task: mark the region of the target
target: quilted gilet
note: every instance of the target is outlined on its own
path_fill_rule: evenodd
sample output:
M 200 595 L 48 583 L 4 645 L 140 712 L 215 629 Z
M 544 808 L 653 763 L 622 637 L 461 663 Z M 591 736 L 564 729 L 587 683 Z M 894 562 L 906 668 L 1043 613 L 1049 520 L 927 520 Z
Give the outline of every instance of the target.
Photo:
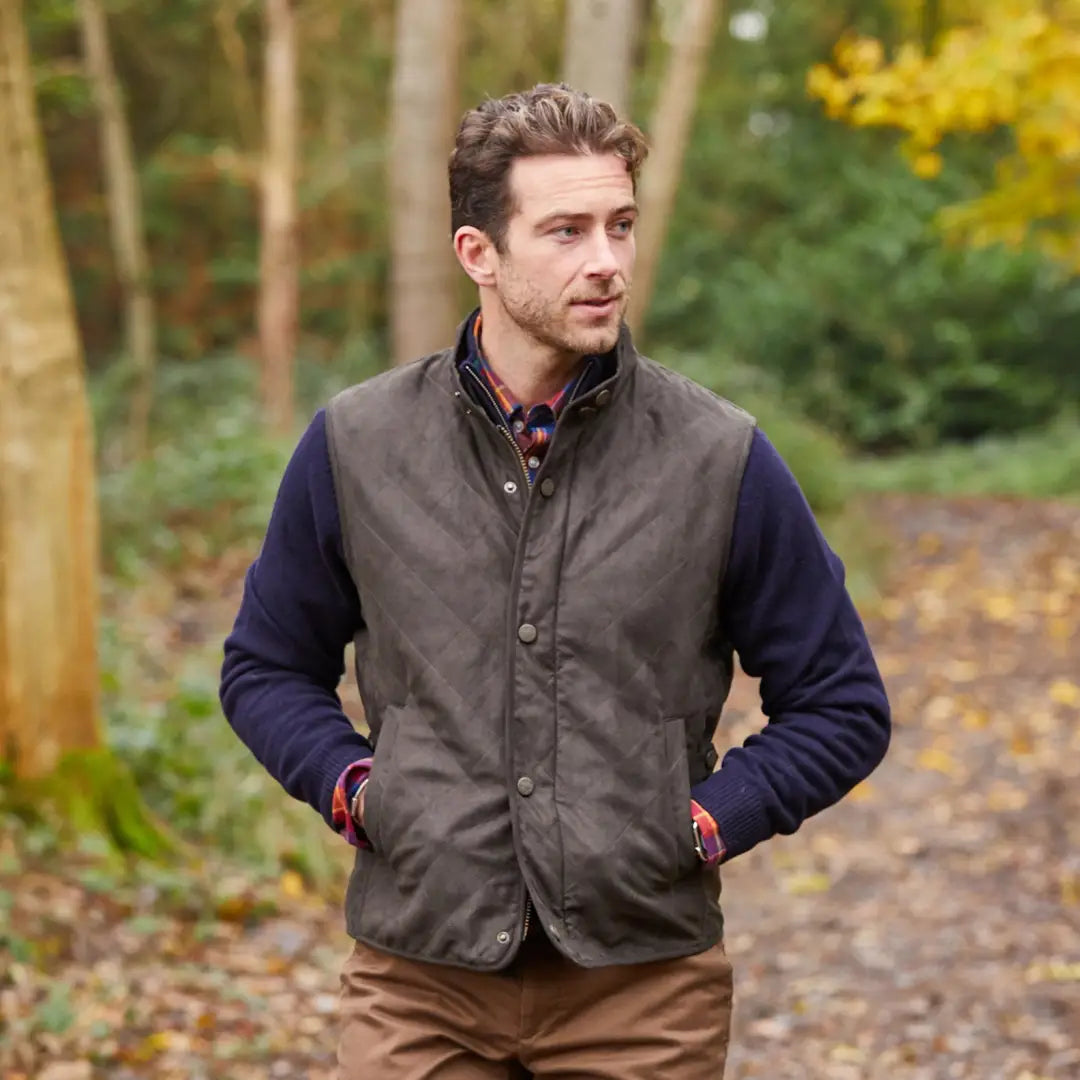
M 457 364 L 464 343 L 462 326 L 456 346 L 343 391 L 327 407 L 327 429 L 347 562 L 362 605 L 363 625 L 355 635 L 356 674 L 375 751 L 363 816 L 372 848 L 358 850 L 346 898 L 346 927 L 353 937 L 399 955 L 479 969 L 498 969 L 510 963 L 522 939 L 526 905 L 564 955 L 584 966 L 641 962 L 699 952 L 722 934 L 718 873 L 703 866 L 693 848 L 689 792 L 717 763 L 711 740 L 731 682 L 733 653 L 720 631 L 720 596 L 740 483 L 753 432 L 754 419 L 706 389 L 637 354 L 624 327 L 617 348 L 617 371 L 566 407 L 532 488 L 511 443 L 463 388 Z

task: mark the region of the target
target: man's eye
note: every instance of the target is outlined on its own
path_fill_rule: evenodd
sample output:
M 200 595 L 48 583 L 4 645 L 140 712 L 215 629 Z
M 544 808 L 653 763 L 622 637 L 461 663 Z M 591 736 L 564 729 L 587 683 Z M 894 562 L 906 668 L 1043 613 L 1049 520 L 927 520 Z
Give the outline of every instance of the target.
M 558 227 L 554 232 L 554 234 L 562 238 L 572 238 L 577 235 L 579 230 L 576 226 L 568 226 Z
M 633 221 L 629 219 L 625 219 L 615 223 L 615 229 L 619 232 L 625 235 L 632 231 L 633 225 Z

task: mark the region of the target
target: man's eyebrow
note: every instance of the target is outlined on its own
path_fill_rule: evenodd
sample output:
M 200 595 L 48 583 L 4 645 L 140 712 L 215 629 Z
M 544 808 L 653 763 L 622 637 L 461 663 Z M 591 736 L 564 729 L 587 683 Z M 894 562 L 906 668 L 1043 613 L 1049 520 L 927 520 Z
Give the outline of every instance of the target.
M 557 210 L 546 215 L 536 223 L 535 228 L 540 231 L 557 221 L 577 222 L 591 220 L 594 215 L 584 212 Z M 638 205 L 634 202 L 629 202 L 612 211 L 608 217 L 618 217 L 638 213 Z

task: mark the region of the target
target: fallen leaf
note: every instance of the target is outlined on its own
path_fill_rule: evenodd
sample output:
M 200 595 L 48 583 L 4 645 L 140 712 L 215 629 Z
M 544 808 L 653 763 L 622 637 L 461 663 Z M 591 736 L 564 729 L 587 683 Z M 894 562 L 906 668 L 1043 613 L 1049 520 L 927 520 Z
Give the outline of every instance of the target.
M 964 711 L 961 717 L 961 724 L 967 730 L 972 731 L 985 729 L 989 723 L 989 715 L 986 710 L 975 708 L 971 708 Z
M 1015 618 L 1017 610 L 1017 606 L 1014 598 L 1007 594 L 998 594 L 987 597 L 984 601 L 983 606 L 984 613 L 992 620 L 998 622 L 1008 622 Z
M 831 888 L 832 882 L 827 874 L 809 872 L 790 876 L 784 882 L 784 891 L 791 895 L 812 895 L 826 892 Z
M 1050 686 L 1049 697 L 1057 704 L 1070 707 L 1080 707 L 1080 686 L 1066 679 L 1058 679 Z
M 848 793 L 847 798 L 852 801 L 857 802 L 866 802 L 874 800 L 877 795 L 876 790 L 869 781 L 863 781 L 858 784 Z
M 1025 732 L 1015 732 L 1010 741 L 1010 753 L 1017 757 L 1030 755 L 1034 748 L 1030 738 Z
M 1028 983 L 1049 982 L 1080 982 L 1080 962 L 1069 962 L 1056 958 L 1051 960 L 1033 964 L 1028 967 L 1025 976 Z
M 305 896 L 305 888 L 303 878 L 298 872 L 290 870 L 282 874 L 279 882 L 279 886 L 283 894 L 293 899 L 297 899 Z
M 957 775 L 960 770 L 958 764 L 949 752 L 937 746 L 930 746 L 922 750 L 919 754 L 917 760 L 919 767 L 929 771 L 936 771 L 951 776 Z

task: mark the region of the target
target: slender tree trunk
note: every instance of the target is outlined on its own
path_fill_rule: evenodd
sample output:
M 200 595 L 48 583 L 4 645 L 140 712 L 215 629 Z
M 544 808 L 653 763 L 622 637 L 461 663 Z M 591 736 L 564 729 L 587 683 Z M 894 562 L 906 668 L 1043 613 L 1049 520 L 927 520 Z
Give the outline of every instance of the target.
M 236 0 L 220 0 L 213 10 L 213 21 L 230 75 L 230 92 L 232 97 L 240 143 L 244 153 L 255 154 L 260 143 L 260 119 L 256 95 L 250 74 L 247 47 L 238 25 L 240 1 Z
M 391 295 L 390 299 L 393 358 L 399 365 L 448 345 L 457 317 L 454 286 L 456 270 L 450 234 L 450 215 L 447 186 L 447 160 L 453 137 L 453 118 L 457 110 L 457 91 L 459 0 L 398 0 L 396 19 L 395 59 L 390 120 Z
M 19 0 L 0 2 L 0 759 L 12 766 L 17 777 L 34 778 L 53 771 L 66 751 L 92 749 L 100 744 L 96 647 L 98 537 L 91 428 L 81 352 L 65 263 L 60 245 L 35 104 L 29 54 Z
M 669 219 L 679 181 L 702 76 L 705 69 L 720 5 L 718 0 L 685 0 L 649 130 L 652 147 L 642 173 L 638 198 L 642 213 L 637 234 L 637 260 L 628 321 L 635 335 L 641 331 L 651 298 Z
M 271 430 L 282 435 L 290 432 L 294 421 L 293 370 L 297 340 L 299 309 L 299 265 L 297 216 L 298 124 L 297 33 L 294 0 L 265 0 L 264 144 L 262 170 L 260 289 L 258 304 L 258 327 L 262 368 L 262 401 L 265 419 Z
M 630 110 L 630 91 L 634 52 L 640 21 L 640 0 L 568 0 L 564 49 L 563 76 L 565 81 L 574 87 L 610 104 L 621 117 L 628 117 Z
M 136 383 L 131 404 L 129 436 L 136 457 L 147 453 L 156 361 L 156 324 L 150 277 L 150 266 L 143 224 L 142 203 L 130 131 L 111 54 L 106 17 L 100 0 L 78 0 L 86 68 L 98 111 L 102 158 L 114 260 L 124 297 L 126 349 L 136 371 Z

